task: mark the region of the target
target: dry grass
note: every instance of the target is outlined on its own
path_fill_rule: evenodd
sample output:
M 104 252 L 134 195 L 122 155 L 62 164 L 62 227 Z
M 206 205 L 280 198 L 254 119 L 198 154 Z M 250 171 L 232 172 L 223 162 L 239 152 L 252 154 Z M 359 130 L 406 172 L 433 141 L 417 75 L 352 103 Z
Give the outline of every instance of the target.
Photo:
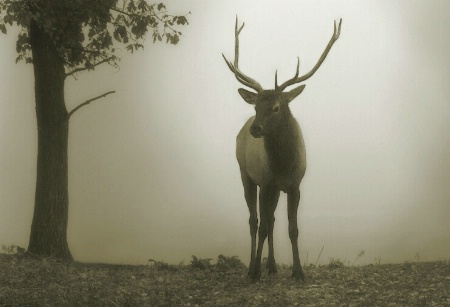
M 394 306 L 450 306 L 450 262 L 438 262 L 374 265 L 350 267 L 334 266 L 307 267 L 305 271 L 308 279 L 306 283 L 298 282 L 290 278 L 290 267 L 282 266 L 276 276 L 263 275 L 261 281 L 253 282 L 247 278 L 246 269 L 239 266 L 208 266 L 203 269 L 186 266 L 173 266 L 154 261 L 152 266 L 140 266 L 101 264 L 66 263 L 52 259 L 31 258 L 21 254 L 0 254 L 0 306 L 7 306 L 189 306 Z

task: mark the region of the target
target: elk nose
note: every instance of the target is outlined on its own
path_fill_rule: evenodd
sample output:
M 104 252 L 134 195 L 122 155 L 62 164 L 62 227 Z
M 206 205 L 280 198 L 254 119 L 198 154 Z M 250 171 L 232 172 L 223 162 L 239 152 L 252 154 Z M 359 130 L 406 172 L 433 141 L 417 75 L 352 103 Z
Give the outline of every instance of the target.
M 250 128 L 250 133 L 251 133 L 253 137 L 258 138 L 262 136 L 263 129 L 262 125 L 258 125 L 252 124 Z

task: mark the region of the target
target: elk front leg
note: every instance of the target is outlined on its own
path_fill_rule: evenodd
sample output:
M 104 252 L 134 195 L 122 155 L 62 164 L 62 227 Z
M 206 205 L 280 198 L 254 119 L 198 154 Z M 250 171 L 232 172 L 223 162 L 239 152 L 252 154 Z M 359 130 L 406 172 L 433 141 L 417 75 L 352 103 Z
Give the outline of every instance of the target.
M 256 206 L 257 204 L 257 186 L 246 173 L 244 170 L 241 170 L 241 176 L 244 188 L 245 196 L 250 215 L 249 222 L 251 238 L 251 255 L 249 267 L 249 276 L 253 270 L 255 260 L 256 252 L 256 236 L 258 227 L 257 210 Z
M 298 233 L 297 214 L 300 198 L 300 192 L 298 188 L 293 190 L 288 193 L 288 209 L 289 231 L 289 235 L 291 242 L 292 246 L 293 260 L 293 268 L 292 275 L 296 280 L 300 279 L 305 280 L 305 276 L 300 263 L 298 247 Z
M 254 264 L 253 269 L 250 273 L 251 278 L 255 280 L 259 279 L 261 275 L 261 262 L 263 247 L 266 239 L 269 233 L 269 225 L 271 224 L 273 230 L 273 223 L 274 221 L 273 214 L 271 215 L 275 209 L 277 200 L 278 200 L 279 192 L 271 187 L 260 187 L 259 199 L 260 217 L 260 223 L 258 233 L 258 245 L 257 252 Z M 273 248 L 272 244 L 269 248 L 269 268 L 275 268 L 275 262 Z
M 274 224 L 275 220 L 274 213 L 276 209 L 280 193 L 277 189 L 276 191 L 271 192 L 270 198 L 270 202 L 268 207 L 268 243 L 269 247 L 268 264 L 268 272 L 269 274 L 273 274 L 277 273 L 277 271 L 274 254 L 273 239 L 273 234 Z

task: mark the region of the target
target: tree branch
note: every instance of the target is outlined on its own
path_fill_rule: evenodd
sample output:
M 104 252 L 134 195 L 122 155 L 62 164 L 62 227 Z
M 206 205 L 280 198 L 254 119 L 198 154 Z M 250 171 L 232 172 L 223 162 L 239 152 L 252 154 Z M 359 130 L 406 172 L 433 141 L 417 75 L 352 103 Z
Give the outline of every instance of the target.
M 134 15 L 127 12 L 123 10 L 121 10 L 115 7 L 112 7 L 109 9 L 118 13 L 126 15 L 130 17 L 136 16 L 135 15 L 134 13 Z
M 134 13 L 129 13 L 123 10 L 119 9 L 116 7 L 112 7 L 109 9 L 117 13 L 126 15 L 129 17 L 142 17 L 142 15 Z M 150 12 L 153 12 L 146 16 L 152 17 L 156 17 L 157 15 L 157 13 L 155 13 L 152 7 L 147 2 L 146 5 L 149 9 Z M 170 15 L 166 15 L 171 17 L 173 17 Z
M 116 58 L 115 56 L 111 56 L 96 63 L 88 67 L 77 68 L 73 70 L 65 75 L 67 77 L 73 75 L 78 72 L 86 70 L 88 70 L 92 69 L 97 66 L 110 61 Z
M 76 107 L 70 112 L 68 114 L 68 118 L 69 118 L 77 111 L 82 107 L 87 105 L 91 103 L 93 101 L 97 100 L 106 96 L 110 94 L 112 94 L 116 92 L 117 91 L 110 91 L 103 94 L 88 100 L 82 103 Z

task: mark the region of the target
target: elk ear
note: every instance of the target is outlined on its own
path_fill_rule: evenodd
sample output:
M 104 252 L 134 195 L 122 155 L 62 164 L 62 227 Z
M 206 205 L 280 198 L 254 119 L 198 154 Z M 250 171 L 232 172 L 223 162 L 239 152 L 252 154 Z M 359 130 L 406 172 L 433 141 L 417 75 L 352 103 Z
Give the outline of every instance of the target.
M 251 92 L 245 89 L 241 88 L 239 88 L 238 91 L 242 98 L 248 103 L 254 105 L 256 104 L 257 97 L 257 93 Z
M 288 103 L 297 97 L 304 89 L 306 85 L 302 85 L 286 93 L 284 93 Z

